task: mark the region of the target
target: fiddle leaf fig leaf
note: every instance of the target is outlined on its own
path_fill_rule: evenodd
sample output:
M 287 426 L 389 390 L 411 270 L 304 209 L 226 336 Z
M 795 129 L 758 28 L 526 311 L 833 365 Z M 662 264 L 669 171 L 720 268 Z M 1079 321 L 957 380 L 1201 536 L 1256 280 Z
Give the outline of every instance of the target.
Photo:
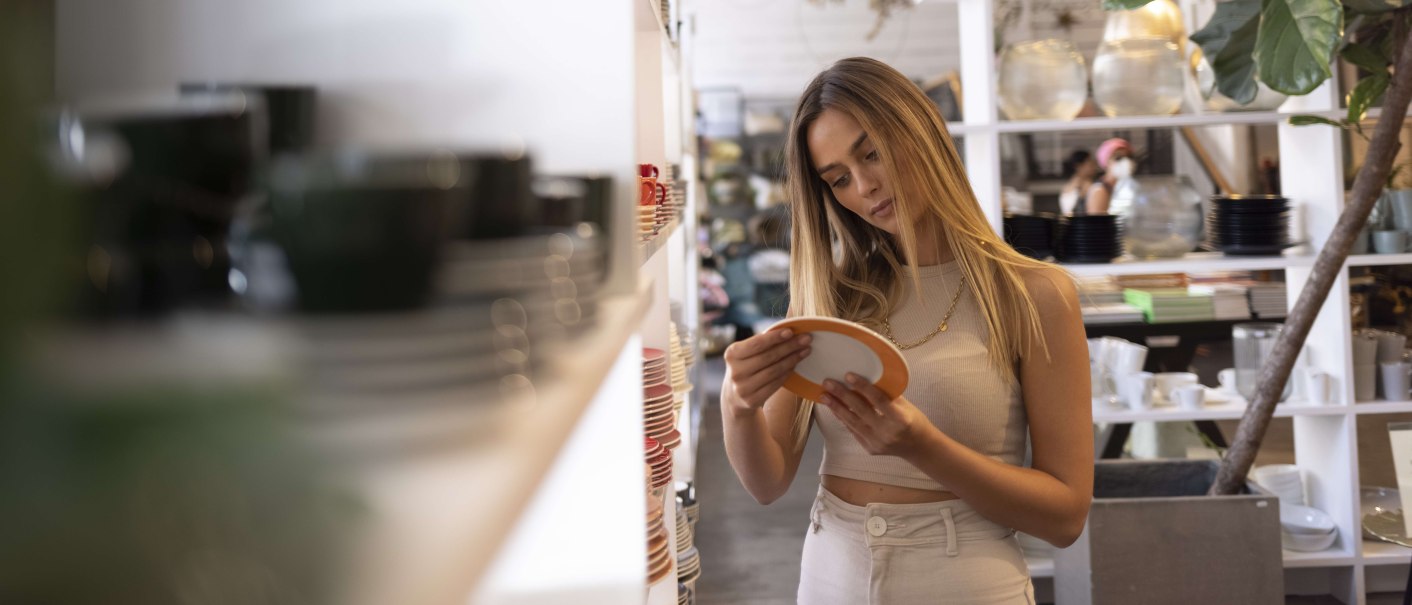
M 1212 17 L 1205 27 L 1190 36 L 1191 41 L 1198 44 L 1216 76 L 1217 89 L 1223 94 L 1241 104 L 1246 104 L 1254 100 L 1258 92 L 1256 81 L 1256 65 L 1253 55 L 1256 44 L 1256 35 L 1260 22 L 1261 0 L 1234 0 L 1218 3 Z
M 1260 80 L 1272 89 L 1288 95 L 1297 96 L 1307 94 L 1332 76 L 1330 64 L 1342 39 L 1343 25 L 1343 10 L 1339 0 L 1267 0 L 1262 7 L 1254 55 Z

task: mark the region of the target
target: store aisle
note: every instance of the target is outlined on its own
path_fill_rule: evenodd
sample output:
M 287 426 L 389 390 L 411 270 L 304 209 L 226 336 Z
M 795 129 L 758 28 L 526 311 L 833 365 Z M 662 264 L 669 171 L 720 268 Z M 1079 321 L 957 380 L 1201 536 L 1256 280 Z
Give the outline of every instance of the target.
M 698 454 L 696 490 L 701 506 L 700 519 L 696 527 L 695 544 L 701 552 L 703 573 L 698 586 L 698 605 L 790 605 L 794 603 L 800 567 L 800 558 L 809 509 L 817 490 L 817 472 L 822 456 L 822 440 L 813 440 L 806 450 L 798 477 L 787 494 L 769 506 L 761 506 L 746 492 L 730 467 L 724 450 L 718 398 L 725 364 L 718 356 L 705 359 L 702 378 L 706 390 Z

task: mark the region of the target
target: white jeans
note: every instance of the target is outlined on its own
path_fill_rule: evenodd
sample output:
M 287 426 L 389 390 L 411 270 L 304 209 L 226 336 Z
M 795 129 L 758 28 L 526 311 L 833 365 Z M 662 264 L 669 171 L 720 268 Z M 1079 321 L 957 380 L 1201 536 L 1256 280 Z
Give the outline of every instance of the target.
M 961 500 L 920 504 L 871 504 L 859 507 L 843 501 L 821 486 L 811 513 L 811 521 L 803 549 L 802 568 L 797 601 L 801 605 L 905 605 L 916 604 L 1033 605 L 1034 597 L 1025 559 L 1012 530 L 989 521 Z

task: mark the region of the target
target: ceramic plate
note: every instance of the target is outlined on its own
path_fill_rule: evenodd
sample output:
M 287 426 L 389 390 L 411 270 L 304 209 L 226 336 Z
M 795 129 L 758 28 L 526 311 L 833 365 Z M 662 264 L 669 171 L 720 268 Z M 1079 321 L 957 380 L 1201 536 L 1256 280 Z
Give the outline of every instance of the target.
M 816 402 L 821 400 L 824 394 L 822 383 L 829 378 L 843 382 L 846 373 L 851 372 L 864 377 L 892 398 L 901 396 L 909 382 L 909 369 L 900 351 L 880 335 L 856 323 L 832 318 L 820 317 L 789 318 L 774 324 L 768 331 L 790 328 L 797 334 L 809 334 L 813 335 L 812 354 L 797 365 L 783 386 L 797 395 Z

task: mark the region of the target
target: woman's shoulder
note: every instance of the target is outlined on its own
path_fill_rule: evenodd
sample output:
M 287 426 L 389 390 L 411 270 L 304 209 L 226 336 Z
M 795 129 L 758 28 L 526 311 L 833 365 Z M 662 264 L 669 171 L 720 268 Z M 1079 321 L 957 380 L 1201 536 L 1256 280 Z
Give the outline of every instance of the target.
M 1052 264 L 1045 264 L 1038 266 L 1029 266 L 1021 268 L 1018 272 L 1025 287 L 1036 304 L 1043 308 L 1046 302 L 1055 302 L 1063 300 L 1077 300 L 1077 289 L 1073 276 L 1060 266 Z

